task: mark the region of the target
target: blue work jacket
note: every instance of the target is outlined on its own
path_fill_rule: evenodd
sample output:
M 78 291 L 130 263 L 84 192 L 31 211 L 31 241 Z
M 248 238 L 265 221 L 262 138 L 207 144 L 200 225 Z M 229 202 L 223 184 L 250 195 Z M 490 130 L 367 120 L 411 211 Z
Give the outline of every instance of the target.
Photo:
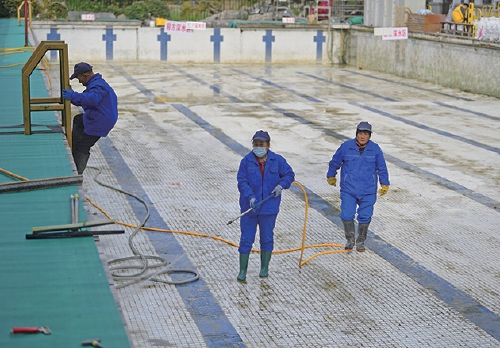
M 383 153 L 378 144 L 369 140 L 361 156 L 355 138 L 344 142 L 337 150 L 329 163 L 329 169 L 327 173 L 327 178 L 336 176 L 338 169 L 341 168 L 340 181 L 340 190 L 356 197 L 372 194 L 376 194 L 379 180 L 381 185 L 390 185 L 388 172 Z
M 84 126 L 84 130 L 87 135 L 106 137 L 117 121 L 118 116 L 117 97 L 114 91 L 103 78 L 101 74 L 97 73 L 87 82 L 87 86 L 83 93 L 74 92 L 71 99 L 71 103 L 77 106 L 81 106 L 84 110 L 83 120 Z
M 294 180 L 295 175 L 291 167 L 284 158 L 280 155 L 268 150 L 266 163 L 263 177 L 258 162 L 252 151 L 241 160 L 237 176 L 238 187 L 240 194 L 239 200 L 241 212 L 246 212 L 250 207 L 249 202 L 251 198 L 256 198 L 258 203 L 270 195 L 272 190 L 279 184 L 284 189 L 288 189 Z M 255 211 L 253 211 L 249 214 L 278 214 L 281 200 L 281 195 L 267 201 Z

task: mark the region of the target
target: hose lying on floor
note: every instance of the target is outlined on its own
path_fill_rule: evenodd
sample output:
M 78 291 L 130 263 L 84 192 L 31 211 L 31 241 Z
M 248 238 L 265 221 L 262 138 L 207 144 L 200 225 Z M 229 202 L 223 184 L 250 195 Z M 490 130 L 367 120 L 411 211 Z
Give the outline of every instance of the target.
M 303 226 L 301 246 L 285 250 L 274 250 L 272 254 L 280 254 L 297 251 L 300 251 L 299 264 L 299 268 L 309 261 L 321 255 L 340 253 L 348 253 L 343 244 L 329 243 L 306 245 L 307 226 L 308 214 L 308 199 L 306 190 L 299 182 L 295 181 L 291 184 L 297 185 L 301 190 L 304 196 L 305 210 L 305 214 Z M 156 228 L 152 227 L 144 227 L 145 221 L 139 226 L 118 221 L 115 220 L 117 224 L 132 228 L 136 228 L 134 234 L 138 232 L 140 229 L 159 232 L 175 233 L 214 239 L 215 240 L 223 242 L 234 247 L 239 247 L 237 243 L 227 240 L 221 237 L 198 232 Z M 303 261 L 304 253 L 305 249 L 318 248 L 333 248 L 342 248 L 324 251 L 313 255 Z M 110 215 L 103 209 L 96 204 L 87 196 L 85 197 L 87 201 L 96 208 L 108 218 L 111 219 Z M 133 196 L 144 204 L 147 209 L 147 204 L 140 198 L 115 188 L 95 181 L 104 186 Z M 251 252 L 261 252 L 258 250 L 252 249 Z
M 112 260 L 108 262 L 109 266 L 120 263 L 133 260 L 139 260 L 143 265 L 114 266 L 110 268 L 112 279 L 119 281 L 128 280 L 128 282 L 115 286 L 118 289 L 143 281 L 151 281 L 175 285 L 188 283 L 199 279 L 199 275 L 195 270 L 181 269 L 175 269 L 170 266 L 175 263 L 175 260 L 169 263 L 164 258 L 153 255 L 145 255 L 136 249 L 133 243 L 133 239 L 145 224 L 149 218 L 150 214 L 149 208 L 146 202 L 138 196 L 131 193 L 101 182 L 96 178 L 100 175 L 100 170 L 94 177 L 94 181 L 100 185 L 124 194 L 131 196 L 143 204 L 146 209 L 147 214 L 139 226 L 138 225 L 128 239 L 129 246 L 135 256 L 133 256 Z M 185 280 L 173 281 L 157 279 L 157 277 L 163 274 L 172 274 L 175 273 L 189 273 L 195 276 Z M 140 269 L 138 273 L 124 275 L 116 271 L 122 271 L 128 269 Z M 158 268 L 165 267 L 151 274 L 145 274 L 151 268 Z M 147 260 L 155 260 L 159 262 L 152 265 Z M 86 167 L 88 168 L 99 169 L 94 167 Z

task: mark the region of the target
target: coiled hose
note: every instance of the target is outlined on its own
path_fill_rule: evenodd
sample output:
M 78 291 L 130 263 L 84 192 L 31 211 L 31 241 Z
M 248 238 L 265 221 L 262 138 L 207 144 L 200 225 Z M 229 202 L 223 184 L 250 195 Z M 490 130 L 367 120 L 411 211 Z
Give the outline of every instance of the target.
M 188 283 L 199 279 L 199 275 L 195 270 L 169 268 L 176 260 L 169 264 L 164 258 L 153 255 L 145 255 L 136 249 L 134 245 L 133 240 L 137 233 L 142 229 L 149 218 L 150 214 L 149 208 L 146 202 L 138 196 L 131 193 L 101 182 L 97 178 L 101 173 L 99 169 L 94 167 L 86 167 L 96 169 L 99 171 L 94 177 L 94 181 L 100 185 L 132 197 L 142 203 L 146 210 L 146 215 L 142 222 L 138 225 L 128 239 L 129 246 L 135 256 L 116 259 L 108 261 L 108 267 L 120 263 L 133 260 L 139 260 L 142 265 L 131 265 L 110 267 L 111 275 L 114 280 L 119 281 L 127 280 L 128 282 L 115 286 L 118 289 L 143 281 L 151 281 L 175 285 Z M 189 273 L 194 275 L 188 279 L 175 281 L 171 280 L 163 280 L 156 278 L 163 274 L 172 274 L 175 273 Z M 138 273 L 124 275 L 120 272 L 128 269 L 139 269 Z M 151 274 L 145 274 L 151 268 L 158 268 L 165 267 Z M 155 260 L 159 262 L 152 265 L 147 260 Z M 86 197 L 89 202 L 94 205 L 88 197 Z

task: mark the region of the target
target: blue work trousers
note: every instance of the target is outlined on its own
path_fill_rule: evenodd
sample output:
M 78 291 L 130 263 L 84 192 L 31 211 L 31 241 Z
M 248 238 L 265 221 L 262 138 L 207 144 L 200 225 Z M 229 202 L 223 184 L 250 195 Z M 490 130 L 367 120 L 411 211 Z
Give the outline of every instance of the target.
M 374 209 L 374 205 L 376 201 L 377 197 L 376 193 L 357 197 L 345 192 L 340 192 L 341 204 L 341 210 L 340 217 L 342 220 L 349 221 L 354 219 L 357 212 L 357 219 L 359 223 L 370 223 L 373 213 Z
M 256 235 L 257 226 L 259 226 L 260 242 L 260 251 L 272 251 L 274 247 L 274 239 L 273 232 L 278 214 L 264 215 L 247 214 L 241 217 L 241 223 L 240 221 L 241 231 L 240 243 L 238 250 L 240 254 L 250 254 Z

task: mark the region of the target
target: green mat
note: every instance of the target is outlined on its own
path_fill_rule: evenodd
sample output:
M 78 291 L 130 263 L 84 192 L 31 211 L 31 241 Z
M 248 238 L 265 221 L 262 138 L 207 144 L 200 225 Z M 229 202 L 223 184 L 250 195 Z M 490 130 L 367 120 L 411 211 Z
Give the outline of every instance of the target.
M 25 235 L 31 232 L 31 227 L 71 224 L 71 210 L 70 195 L 78 193 L 78 186 L 63 187 L 13 193 L 0 193 L 0 247 L 2 280 L 0 284 L 0 347 L 39 348 L 43 347 L 58 348 L 81 347 L 82 341 L 99 337 L 106 348 L 125 348 L 130 346 L 124 324 L 113 297 L 95 244 L 92 237 L 35 240 L 26 240 Z M 17 25 L 16 19 L 0 19 L 0 90 L 2 102 L 0 106 L 0 168 L 29 179 L 40 179 L 74 175 L 68 153 L 63 141 L 64 137 L 53 112 L 32 112 L 33 134 L 28 136 L 23 134 L 21 79 L 21 69 L 30 56 L 32 52 L 11 50 L 24 46 L 24 27 Z M 41 72 L 37 70 L 30 77 L 32 97 L 49 96 Z M 9 334 L 10 329 L 20 326 L 27 327 L 49 326 L 52 335 L 36 334 Z M 20 181 L 0 172 L 0 184 Z M 80 202 L 79 207 L 80 222 L 87 218 Z

